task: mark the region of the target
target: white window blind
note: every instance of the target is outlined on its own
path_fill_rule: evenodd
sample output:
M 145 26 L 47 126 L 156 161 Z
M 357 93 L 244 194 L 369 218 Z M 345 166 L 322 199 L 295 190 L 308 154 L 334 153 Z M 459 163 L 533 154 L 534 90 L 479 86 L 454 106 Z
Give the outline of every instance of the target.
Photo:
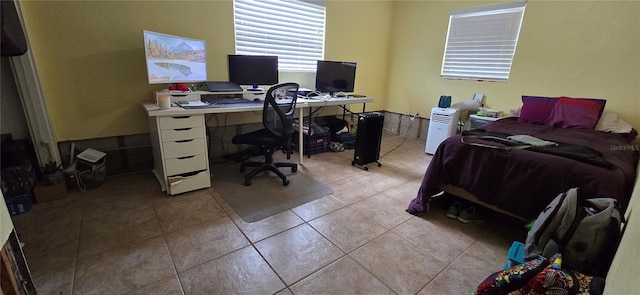
M 518 1 L 451 11 L 441 73 L 441 77 L 463 79 L 477 79 L 497 81 L 503 81 L 508 79 L 517 44 L 525 8 L 525 1 Z
M 235 38 L 236 54 L 245 55 L 277 55 L 279 59 L 279 71 L 316 71 L 317 60 L 322 60 L 324 51 L 325 21 L 325 1 L 309 0 L 234 0 Z

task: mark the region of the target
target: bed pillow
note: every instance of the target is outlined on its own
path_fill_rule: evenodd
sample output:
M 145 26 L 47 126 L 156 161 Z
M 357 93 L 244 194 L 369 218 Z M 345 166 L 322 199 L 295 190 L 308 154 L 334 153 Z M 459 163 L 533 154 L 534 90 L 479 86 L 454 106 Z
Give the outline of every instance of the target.
M 585 106 L 589 105 L 591 108 L 596 109 L 593 105 L 592 103 L 598 104 L 599 108 L 597 108 L 598 112 L 598 118 L 600 118 L 601 117 L 606 105 L 606 100 L 604 99 L 586 98 L 575 98 L 563 96 L 559 98 L 562 99 L 563 103 L 567 103 L 577 105 L 581 105 Z
M 560 97 L 558 101 L 555 105 L 548 122 L 548 125 L 556 127 L 565 128 L 590 129 L 594 129 L 600 118 L 603 108 L 603 104 L 597 102 L 593 99 L 577 99 L 565 97 Z
M 518 120 L 520 122 L 536 124 L 547 124 L 554 109 L 554 107 L 559 98 L 551 97 L 527 96 L 522 96 L 522 103 L 523 103 Z
M 628 123 L 620 118 L 617 113 L 609 112 L 605 112 L 601 117 L 595 128 L 596 130 L 604 132 L 619 133 L 630 133 L 632 130 L 632 126 Z
M 596 125 L 595 130 L 603 132 L 615 133 L 620 134 L 626 138 L 630 142 L 634 141 L 638 134 L 637 130 L 633 128 L 630 124 L 618 117 L 617 113 L 607 112 L 603 112 L 600 119 Z

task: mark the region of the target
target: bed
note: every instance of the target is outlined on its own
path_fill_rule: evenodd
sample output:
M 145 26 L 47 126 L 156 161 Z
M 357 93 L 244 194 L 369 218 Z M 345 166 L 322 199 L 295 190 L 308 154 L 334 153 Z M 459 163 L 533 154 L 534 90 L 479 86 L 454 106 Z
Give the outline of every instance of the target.
M 587 150 L 602 156 L 596 160 L 572 157 L 565 154 L 553 154 L 520 146 L 514 147 L 476 136 L 474 132 L 453 136 L 442 142 L 436 151 L 426 171 L 416 198 L 412 200 L 406 211 L 415 215 L 427 212 L 430 199 L 442 191 L 448 192 L 487 207 L 523 220 L 534 219 L 556 195 L 573 187 L 580 187 L 581 196 L 588 198 L 605 197 L 617 199 L 623 210 L 628 203 L 636 176 L 636 168 L 638 161 L 638 147 L 630 143 L 628 137 L 618 133 L 602 132 L 594 129 L 596 123 L 588 123 L 586 128 L 551 123 L 555 108 L 548 106 L 550 114 L 539 122 L 527 121 L 516 117 L 500 119 L 483 127 L 479 132 L 487 132 L 487 134 L 526 135 L 572 147 Z M 596 122 L 602 114 L 600 109 Z

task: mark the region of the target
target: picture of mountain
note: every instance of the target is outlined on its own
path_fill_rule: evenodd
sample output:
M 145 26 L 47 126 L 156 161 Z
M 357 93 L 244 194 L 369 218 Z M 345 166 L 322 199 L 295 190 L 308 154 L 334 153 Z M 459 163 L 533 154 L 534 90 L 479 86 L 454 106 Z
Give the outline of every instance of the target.
M 205 41 L 180 37 L 147 31 L 144 31 L 144 41 L 149 83 L 178 83 L 201 82 L 206 81 L 206 45 Z

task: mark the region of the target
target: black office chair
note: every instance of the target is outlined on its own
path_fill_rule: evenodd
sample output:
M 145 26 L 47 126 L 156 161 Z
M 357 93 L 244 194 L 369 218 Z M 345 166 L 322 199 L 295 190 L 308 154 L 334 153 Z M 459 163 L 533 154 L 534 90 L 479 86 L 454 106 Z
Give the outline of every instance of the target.
M 260 147 L 263 153 L 265 158 L 264 162 L 243 162 L 239 171 L 244 172 L 246 166 L 257 167 L 245 176 L 245 186 L 251 185 L 251 178 L 262 171 L 271 171 L 280 177 L 284 186 L 287 186 L 289 183 L 284 174 L 278 170 L 278 167 L 290 167 L 292 172 L 297 172 L 297 164 L 284 162 L 278 163 L 273 163 L 273 153 L 277 148 L 282 147 L 287 154 L 287 159 L 289 159 L 291 154 L 291 138 L 293 131 L 293 124 L 294 114 L 299 86 L 297 83 L 290 82 L 272 86 L 266 93 L 263 110 L 263 122 L 264 128 L 259 130 L 244 134 L 237 135 L 232 138 L 232 144 L 246 144 Z

